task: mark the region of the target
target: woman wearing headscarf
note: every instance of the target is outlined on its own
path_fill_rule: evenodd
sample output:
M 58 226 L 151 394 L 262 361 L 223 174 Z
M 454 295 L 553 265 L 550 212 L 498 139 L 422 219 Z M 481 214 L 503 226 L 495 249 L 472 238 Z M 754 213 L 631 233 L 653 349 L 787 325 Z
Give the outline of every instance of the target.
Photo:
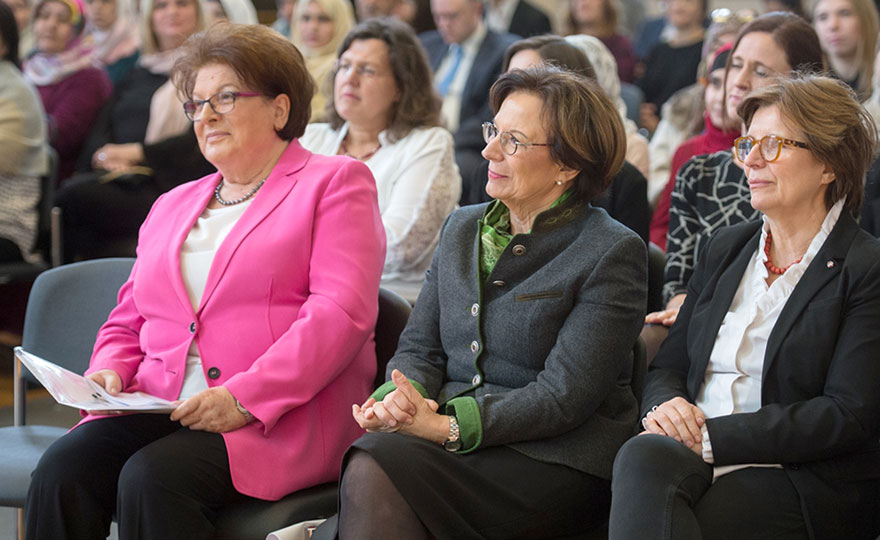
M 72 173 L 77 158 L 100 109 L 112 91 L 110 80 L 104 71 L 81 60 L 89 54 L 88 48 L 83 46 L 79 39 L 85 25 L 85 19 L 81 0 L 41 0 L 35 7 L 33 24 L 35 39 L 35 51 L 24 64 L 24 73 L 31 82 L 36 85 L 47 115 L 50 143 L 59 155 L 59 178 L 63 178 Z
M 207 6 L 210 10 L 213 20 L 218 21 L 225 20 L 233 23 L 244 24 L 258 24 L 258 18 L 255 7 L 250 0 L 208 0 Z
M 90 60 L 96 65 L 104 68 L 114 85 L 118 83 L 136 63 L 139 57 L 141 43 L 133 0 L 85 0 L 85 8 L 88 16 L 82 42 L 91 48 Z
M 337 59 L 337 50 L 355 23 L 353 9 L 349 0 L 307 0 L 298 3 L 291 21 L 291 40 L 305 57 L 307 67 L 317 86 L 317 90 L 311 102 L 311 122 L 323 121 L 328 117 L 325 109 L 327 100 L 331 93 L 329 76 Z
M 638 133 L 638 127 L 633 121 L 628 119 L 626 106 L 621 97 L 621 84 L 618 72 L 617 62 L 608 47 L 604 45 L 600 39 L 593 36 L 580 34 L 567 36 L 566 40 L 580 48 L 587 56 L 595 71 L 598 83 L 615 104 L 623 122 L 626 134 L 626 160 L 633 165 L 647 178 L 650 172 L 649 145 L 648 140 L 642 135 Z
M 182 111 L 177 93 L 169 80 L 170 69 L 182 52 L 182 45 L 189 36 L 206 28 L 209 18 L 199 0 L 143 0 L 141 7 L 141 30 L 143 53 L 137 64 L 115 88 L 112 97 L 104 108 L 83 150 L 78 166 L 81 173 L 67 180 L 56 195 L 56 204 L 62 208 L 64 219 L 64 259 L 70 260 L 119 255 L 132 255 L 138 229 L 158 196 L 183 181 L 210 173 L 213 169 L 200 153 L 190 122 Z

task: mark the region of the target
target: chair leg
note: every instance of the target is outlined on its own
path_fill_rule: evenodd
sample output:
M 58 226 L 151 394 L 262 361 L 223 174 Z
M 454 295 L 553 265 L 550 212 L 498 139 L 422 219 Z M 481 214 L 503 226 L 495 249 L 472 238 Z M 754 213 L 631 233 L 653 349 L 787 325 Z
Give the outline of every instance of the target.
M 25 523 L 24 508 L 17 508 L 17 512 L 16 535 L 17 540 L 25 540 Z

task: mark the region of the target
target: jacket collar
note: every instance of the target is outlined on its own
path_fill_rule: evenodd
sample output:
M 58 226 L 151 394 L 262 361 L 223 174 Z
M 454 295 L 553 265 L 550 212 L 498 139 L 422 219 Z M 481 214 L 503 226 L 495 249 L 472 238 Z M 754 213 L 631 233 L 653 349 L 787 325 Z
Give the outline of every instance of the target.
M 307 163 L 311 154 L 301 146 L 297 139 L 290 142 L 258 193 L 224 240 L 215 255 L 209 271 L 205 289 L 198 312 L 202 311 L 207 304 L 225 272 L 232 257 L 243 241 L 281 202 L 288 194 L 299 179 L 298 173 Z M 191 311 L 191 303 L 182 278 L 181 269 L 181 248 L 192 228 L 209 203 L 214 194 L 215 188 L 223 176 L 218 172 L 199 181 L 191 195 L 192 201 L 186 210 L 180 213 L 173 227 L 173 239 L 171 244 L 174 248 L 169 250 L 168 257 L 169 268 L 176 294 Z

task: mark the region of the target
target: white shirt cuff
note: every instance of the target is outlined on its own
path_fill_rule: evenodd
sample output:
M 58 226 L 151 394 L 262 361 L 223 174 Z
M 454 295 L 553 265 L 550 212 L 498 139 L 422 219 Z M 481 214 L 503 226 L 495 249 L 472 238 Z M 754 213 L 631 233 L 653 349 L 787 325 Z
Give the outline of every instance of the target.
M 707 427 L 704 423 L 701 427 L 702 439 L 702 457 L 704 461 L 709 464 L 714 464 L 714 455 L 712 449 L 711 443 Z

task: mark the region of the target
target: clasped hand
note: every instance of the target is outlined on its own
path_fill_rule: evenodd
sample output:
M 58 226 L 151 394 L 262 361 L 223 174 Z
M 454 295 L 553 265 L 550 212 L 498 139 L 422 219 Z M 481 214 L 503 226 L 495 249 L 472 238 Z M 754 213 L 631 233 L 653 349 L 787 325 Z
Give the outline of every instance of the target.
M 676 397 L 660 405 L 646 416 L 644 423 L 645 433 L 652 433 L 671 437 L 687 446 L 697 454 L 702 456 L 702 427 L 705 423 L 705 414 L 697 407 L 681 397 Z
M 397 388 L 388 394 L 380 401 L 370 398 L 362 405 L 353 404 L 352 409 L 353 417 L 363 429 L 369 432 L 400 432 L 433 441 L 442 444 L 448 436 L 449 422 L 447 416 L 436 413 L 438 406 L 436 401 L 424 398 L 406 377 L 396 368 L 392 373 L 392 379 Z
M 230 432 L 243 426 L 247 423 L 244 415 L 236 408 L 234 398 L 227 388 L 218 386 L 204 390 L 185 400 L 175 402 L 177 406 L 171 414 L 170 419 L 174 421 L 179 421 L 182 426 L 192 429 L 218 433 Z M 103 369 L 87 376 L 99 384 L 112 395 L 116 395 L 122 390 L 122 382 L 120 376 L 113 369 Z

